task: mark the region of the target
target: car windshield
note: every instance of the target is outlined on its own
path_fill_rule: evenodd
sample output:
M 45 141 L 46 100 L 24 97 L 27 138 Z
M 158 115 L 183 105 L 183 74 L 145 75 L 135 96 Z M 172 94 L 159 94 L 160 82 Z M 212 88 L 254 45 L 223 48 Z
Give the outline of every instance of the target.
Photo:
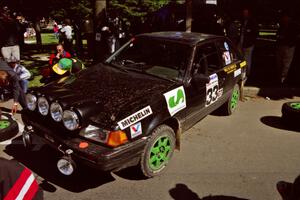
M 189 56 L 191 51 L 189 46 L 184 44 L 166 41 L 158 40 L 147 38 L 134 38 L 111 57 L 106 61 L 109 63 L 116 66 L 126 70 L 132 70 L 156 76 L 162 78 L 175 81 L 179 81 L 183 78 Z

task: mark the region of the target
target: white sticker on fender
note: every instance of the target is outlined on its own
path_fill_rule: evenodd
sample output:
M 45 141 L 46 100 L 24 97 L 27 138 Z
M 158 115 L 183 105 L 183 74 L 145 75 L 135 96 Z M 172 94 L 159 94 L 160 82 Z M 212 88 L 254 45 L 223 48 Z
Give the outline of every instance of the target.
M 139 122 L 131 126 L 130 127 L 131 138 L 134 138 L 142 134 L 142 127 L 141 122 Z
M 168 92 L 164 94 L 167 103 L 168 109 L 168 110 L 171 116 L 175 115 L 176 113 L 185 108 L 186 108 L 186 99 L 185 92 L 183 86 L 181 86 Z
M 119 128 L 120 126 L 121 130 L 123 130 L 139 121 L 143 119 L 152 114 L 152 110 L 150 106 L 148 106 L 144 108 L 129 116 L 122 120 L 118 122 Z
M 236 77 L 240 75 L 241 73 L 241 69 L 239 68 L 238 70 L 234 71 L 234 77 Z
M 206 107 L 210 105 L 216 101 L 217 101 L 218 97 L 219 97 L 218 92 L 219 89 L 218 78 L 217 74 L 214 74 L 210 75 L 210 82 L 206 84 L 206 103 L 205 105 Z

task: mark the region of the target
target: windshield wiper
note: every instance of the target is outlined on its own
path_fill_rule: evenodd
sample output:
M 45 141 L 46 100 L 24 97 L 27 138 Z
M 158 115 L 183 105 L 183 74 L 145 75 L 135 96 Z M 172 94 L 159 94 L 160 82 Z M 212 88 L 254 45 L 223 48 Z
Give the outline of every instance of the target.
M 124 65 L 128 70 L 129 68 L 129 70 L 133 68 L 130 67 L 134 67 L 136 66 L 138 67 L 140 71 L 144 71 L 143 65 L 144 66 L 147 64 L 144 62 L 136 62 L 132 60 L 126 59 L 127 60 L 123 60 L 121 61 L 122 65 Z M 132 69 L 134 70 L 136 70 L 136 69 Z

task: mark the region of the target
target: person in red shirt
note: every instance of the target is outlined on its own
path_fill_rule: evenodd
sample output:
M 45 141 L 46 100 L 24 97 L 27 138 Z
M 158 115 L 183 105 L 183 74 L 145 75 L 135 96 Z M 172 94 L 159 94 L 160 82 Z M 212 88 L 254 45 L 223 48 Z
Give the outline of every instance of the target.
M 56 53 L 51 54 L 49 60 L 49 66 L 47 67 L 45 67 L 40 70 L 40 74 L 42 75 L 41 83 L 48 83 L 53 78 L 51 77 L 53 74 L 52 67 L 57 63 L 58 63 L 61 58 L 70 58 L 72 57 L 70 53 L 64 50 L 64 48 L 62 44 L 58 44 L 56 47 Z
M 70 58 L 72 57 L 70 53 L 64 50 L 64 48 L 62 44 L 58 44 L 56 47 L 56 53 L 51 54 L 49 60 L 49 65 L 52 66 L 58 62 L 61 58 Z

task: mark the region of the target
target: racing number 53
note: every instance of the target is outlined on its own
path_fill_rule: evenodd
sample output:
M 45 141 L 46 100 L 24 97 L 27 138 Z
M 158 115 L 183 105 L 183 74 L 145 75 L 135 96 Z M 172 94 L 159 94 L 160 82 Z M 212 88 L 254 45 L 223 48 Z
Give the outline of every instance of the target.
M 207 106 L 213 103 L 217 100 L 218 96 L 218 89 L 219 89 L 218 85 L 213 86 L 212 88 L 208 88 L 207 92 L 206 101 L 206 106 Z

